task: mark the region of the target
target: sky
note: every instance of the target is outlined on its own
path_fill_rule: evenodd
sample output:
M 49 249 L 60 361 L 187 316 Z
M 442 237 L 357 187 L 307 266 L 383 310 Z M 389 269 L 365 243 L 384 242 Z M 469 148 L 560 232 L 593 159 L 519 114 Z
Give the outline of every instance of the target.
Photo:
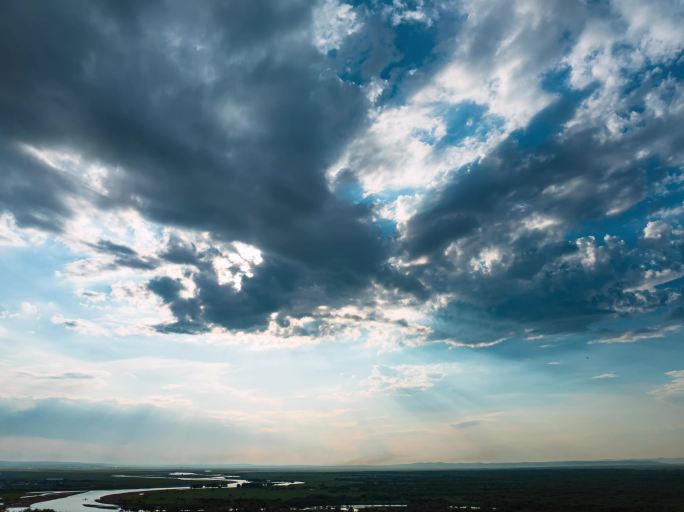
M 679 0 L 411 0 L 59 1 L 7 0 L 0 7 L 0 459 L 92 461 L 122 463 L 388 464 L 422 462 L 487 462 L 684 457 L 684 4 Z

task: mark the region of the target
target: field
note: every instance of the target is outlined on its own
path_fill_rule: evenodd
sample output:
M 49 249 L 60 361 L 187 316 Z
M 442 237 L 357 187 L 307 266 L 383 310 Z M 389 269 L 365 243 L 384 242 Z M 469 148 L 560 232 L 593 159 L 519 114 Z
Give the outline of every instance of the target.
M 495 469 L 432 471 L 225 471 L 252 481 L 251 485 L 233 489 L 214 488 L 136 493 L 112 496 L 104 500 L 130 510 L 200 511 L 257 510 L 272 511 L 324 506 L 335 507 L 352 504 L 405 505 L 401 510 L 435 512 L 474 507 L 483 510 L 512 511 L 660 511 L 684 511 L 684 468 L 680 466 L 589 468 Z M 0 472 L 0 496 L 17 498 L 17 492 L 32 490 L 115 489 L 197 484 L 164 478 L 157 479 L 141 478 L 148 475 L 166 476 L 169 472 L 117 470 L 81 471 L 28 471 Z M 305 484 L 289 487 L 274 487 L 268 483 L 276 481 L 303 481 Z M 124 472 L 137 478 L 117 478 L 112 475 Z

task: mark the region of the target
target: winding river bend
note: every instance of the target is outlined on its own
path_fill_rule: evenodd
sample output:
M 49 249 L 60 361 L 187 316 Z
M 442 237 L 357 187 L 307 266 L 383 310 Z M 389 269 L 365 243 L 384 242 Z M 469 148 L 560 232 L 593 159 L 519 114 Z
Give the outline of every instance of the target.
M 87 491 L 65 497 L 34 503 L 28 507 L 9 507 L 6 512 L 20 512 L 30 508 L 31 510 L 52 509 L 56 512 L 96 512 L 101 509 L 108 510 L 119 510 L 117 506 L 100 503 L 98 500 L 105 496 L 136 492 L 143 493 L 152 491 L 171 490 L 190 490 L 191 488 L 187 486 L 176 486 L 172 487 L 141 488 L 135 489 L 120 489 L 98 490 Z M 241 484 L 249 482 L 248 480 L 236 479 L 225 482 L 227 488 L 234 488 Z

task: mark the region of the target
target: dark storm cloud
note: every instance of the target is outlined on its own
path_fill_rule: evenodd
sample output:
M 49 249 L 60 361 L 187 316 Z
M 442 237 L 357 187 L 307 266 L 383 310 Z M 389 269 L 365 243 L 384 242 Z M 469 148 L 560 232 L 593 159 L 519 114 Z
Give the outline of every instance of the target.
M 101 240 L 96 244 L 91 245 L 97 252 L 108 254 L 114 257 L 113 267 L 118 267 L 122 266 L 127 267 L 144 270 L 148 270 L 156 268 L 159 263 L 154 259 L 140 257 L 134 250 L 126 246 L 106 240 Z
M 60 232 L 64 222 L 72 213 L 66 199 L 80 188 L 65 176 L 34 158 L 16 144 L 4 139 L 0 144 L 0 168 L 2 172 L 2 180 L 0 184 L 0 212 L 4 210 L 12 212 L 19 226 L 39 229 L 54 232 Z
M 192 296 L 188 296 L 180 280 L 169 277 L 157 277 L 149 283 L 148 288 L 168 304 L 177 321 L 172 324 L 157 327 L 162 331 L 190 333 L 206 330 L 213 324 L 239 329 L 250 329 L 267 326 L 271 313 L 277 312 L 281 315 L 299 316 L 308 315 L 319 305 L 342 306 L 367 286 L 367 276 L 341 262 L 332 268 L 308 265 L 266 254 L 264 260 L 254 271 L 253 277 L 241 279 L 241 289 L 222 284 L 212 263 L 215 251 L 192 252 L 190 248 L 175 244 L 163 254 L 171 261 L 191 263 L 197 271 L 186 276 L 193 281 L 195 289 Z M 420 285 L 411 277 L 401 276 L 388 267 L 379 268 L 375 278 L 389 288 L 413 291 L 420 289 Z M 241 269 L 236 265 L 229 271 L 239 274 Z
M 358 86 L 341 81 L 311 43 L 311 2 L 302 1 L 277 2 L 245 0 L 231 3 L 131 2 L 5 2 L 0 8 L 0 50 L 6 73 L 0 85 L 0 126 L 7 142 L 68 150 L 116 169 L 105 182 L 106 191 L 95 201 L 102 208 L 134 207 L 158 223 L 208 231 L 215 239 L 251 243 L 264 252 L 268 261 L 240 295 L 221 288 L 210 273 L 196 277 L 211 321 L 228 327 L 262 325 L 266 314 L 288 305 L 315 302 L 298 296 L 316 289 L 315 300 L 321 303 L 365 287 L 382 268 L 387 251 L 366 207 L 350 205 L 329 191 L 324 172 L 350 137 L 363 125 L 367 104 Z M 70 213 L 62 201 L 70 184 L 52 172 L 41 173 L 29 187 L 33 163 L 3 150 L 3 165 L 14 179 L 0 184 L 0 200 L 22 225 L 39 225 L 47 229 L 59 229 L 59 221 Z M 153 264 L 117 247 L 98 247 L 114 255 L 119 265 L 148 268 Z
M 666 181 L 681 178 L 681 170 L 671 167 L 671 162 L 681 162 L 681 149 L 684 136 L 681 113 L 646 120 L 614 140 L 604 138 L 599 127 L 592 124 L 565 130 L 566 125 L 588 93 L 565 92 L 555 103 L 537 115 L 526 129 L 514 133 L 482 161 L 458 173 L 450 184 L 409 222 L 404 246 L 410 258 L 427 256 L 431 263 L 416 267 L 416 274 L 433 292 L 454 293 L 459 297 L 436 316 L 434 338 L 453 336 L 455 331 L 487 336 L 520 334 L 524 326 L 530 333 L 584 330 L 592 323 L 608 316 L 674 306 L 680 285 L 656 287 L 643 286 L 645 272 L 680 271 L 684 266 L 684 248 L 679 237 L 671 233 L 656 242 L 643 238 L 643 229 L 647 221 L 638 209 L 646 198 L 654 202 Z M 552 218 L 553 223 L 536 230 L 533 223 Z M 640 152 L 650 156 L 639 159 Z
M 556 143 L 553 138 L 570 118 L 579 102 L 587 95 L 574 95 L 560 100 L 537 115 L 526 129 L 514 133 L 491 154 L 472 168 L 462 170 L 431 204 L 412 219 L 409 228 L 408 252 L 414 257 L 442 253 L 450 243 L 497 226 L 497 221 L 510 222 L 510 216 L 515 215 L 516 226 L 524 217 L 536 212 L 552 214 L 550 207 L 580 210 L 588 205 L 595 211 L 586 214 L 603 213 L 604 201 L 597 201 L 592 193 L 573 193 L 562 205 L 551 193 L 546 200 L 543 195 L 544 190 L 553 185 L 561 186 L 581 175 L 577 171 L 586 168 L 587 162 L 577 160 L 583 156 L 577 153 L 577 145 L 590 141 L 592 134 L 586 134 L 583 141 L 578 141 L 573 145 L 564 142 Z M 532 140 L 536 136 L 545 137 L 536 145 Z M 590 183 L 585 183 L 584 188 L 592 188 Z M 537 201 L 546 203 L 538 206 Z M 477 237 L 480 242 L 487 241 Z M 584 204 L 576 205 L 581 200 Z M 527 145 L 532 141 L 533 147 Z

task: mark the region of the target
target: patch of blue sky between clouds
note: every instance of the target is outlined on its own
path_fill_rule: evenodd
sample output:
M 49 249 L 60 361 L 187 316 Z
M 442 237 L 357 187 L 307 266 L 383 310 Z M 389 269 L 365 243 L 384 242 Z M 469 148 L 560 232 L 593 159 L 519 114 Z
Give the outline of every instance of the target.
M 414 132 L 415 137 L 421 141 L 434 147 L 435 151 L 443 150 L 450 146 L 460 145 L 467 137 L 484 142 L 494 132 L 501 132 L 503 128 L 503 119 L 499 116 L 488 114 L 488 106 L 466 101 L 454 105 L 448 104 L 437 104 L 433 106 L 433 115 L 437 118 L 442 118 L 444 125 L 444 133 L 435 133 L 434 131 L 418 130 Z

